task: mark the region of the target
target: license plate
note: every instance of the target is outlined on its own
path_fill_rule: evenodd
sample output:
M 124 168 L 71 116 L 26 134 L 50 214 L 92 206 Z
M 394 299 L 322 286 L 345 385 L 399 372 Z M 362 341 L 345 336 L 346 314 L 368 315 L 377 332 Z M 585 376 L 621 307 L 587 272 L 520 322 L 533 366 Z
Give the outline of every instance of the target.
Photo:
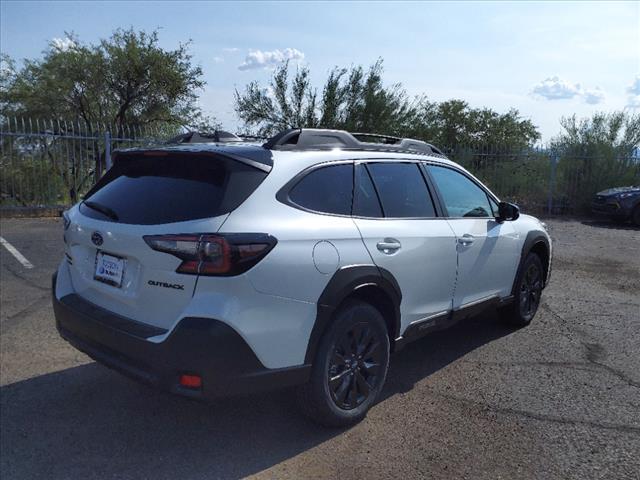
M 96 255 L 95 270 L 94 279 L 111 285 L 117 287 L 121 287 L 124 270 L 125 259 L 98 251 Z

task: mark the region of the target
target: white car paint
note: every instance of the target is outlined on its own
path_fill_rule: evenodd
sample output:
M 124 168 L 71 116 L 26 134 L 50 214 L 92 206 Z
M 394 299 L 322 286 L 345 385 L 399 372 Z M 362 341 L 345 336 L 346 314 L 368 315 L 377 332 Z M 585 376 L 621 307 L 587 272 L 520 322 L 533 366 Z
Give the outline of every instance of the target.
M 400 308 L 401 316 L 401 333 L 411 323 L 438 313 L 451 310 L 452 297 L 456 280 L 457 258 L 455 238 L 448 223 L 442 218 L 416 220 L 412 219 L 394 219 L 386 220 L 357 218 L 355 221 L 362 235 L 363 240 L 375 264 L 391 272 L 397 280 L 402 292 L 403 297 Z M 398 250 L 384 252 L 384 241 L 396 241 L 401 245 Z
M 499 223 L 492 218 L 459 218 L 447 220 L 455 235 L 457 242 L 458 272 L 453 304 L 454 309 L 476 301 L 494 296 L 505 297 L 509 295 L 516 273 L 522 249 L 522 241 L 515 227 L 514 222 L 505 222 Z
M 301 210 L 277 201 L 276 193 L 297 174 L 316 164 L 370 159 L 430 162 L 462 169 L 454 163 L 438 157 L 395 153 L 360 152 L 336 150 L 320 152 L 273 152 L 274 168 L 251 196 L 230 214 L 210 219 L 159 225 L 127 225 L 87 218 L 75 206 L 68 213 L 71 224 L 65 234 L 65 258 L 59 267 L 56 298 L 73 293 L 99 306 L 137 321 L 169 329 L 168 334 L 148 339 L 152 342 L 162 342 L 181 319 L 190 316 L 212 318 L 225 322 L 238 332 L 268 369 L 302 365 L 316 316 L 318 299 L 337 268 L 354 265 L 382 266 L 395 276 L 402 291 L 400 334 L 413 322 L 492 295 L 509 296 L 527 232 L 544 230 L 537 219 L 522 214 L 516 221 L 499 223 L 492 219 L 367 219 L 322 214 Z M 141 238 L 145 235 L 195 232 L 227 233 L 265 232 L 279 240 L 274 249 L 248 272 L 234 277 L 198 277 L 175 273 L 180 260 L 170 255 L 152 250 Z M 105 242 L 99 249 L 126 259 L 123 287 L 115 288 L 92 279 L 97 248 L 90 240 L 94 230 L 102 233 Z M 183 291 L 148 285 L 149 279 L 184 285 Z M 384 253 L 378 243 L 396 239 L 402 246 L 397 251 Z M 466 247 L 457 241 L 465 235 L 473 235 L 474 243 Z

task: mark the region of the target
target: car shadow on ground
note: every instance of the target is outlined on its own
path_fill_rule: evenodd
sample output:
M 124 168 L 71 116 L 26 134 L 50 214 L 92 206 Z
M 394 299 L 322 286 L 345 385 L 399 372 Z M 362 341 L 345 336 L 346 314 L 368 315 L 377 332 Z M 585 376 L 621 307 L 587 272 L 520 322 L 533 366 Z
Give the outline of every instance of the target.
M 630 222 L 621 222 L 602 220 L 589 220 L 587 221 L 583 221 L 581 222 L 583 225 L 592 227 L 599 228 L 618 230 L 640 230 L 640 227 L 636 226 Z
M 99 365 L 91 363 L 7 385 L 0 389 L 1 415 L 0 434 L 2 457 L 0 465 L 3 478 L 239 478 L 259 472 L 320 444 L 345 430 L 320 428 L 297 413 L 293 390 L 288 390 L 250 396 L 222 399 L 206 404 L 153 391 Z M 404 350 L 392 356 L 388 380 L 380 402 L 386 401 L 395 394 L 411 390 L 414 385 L 473 350 L 514 331 L 497 321 L 495 313 L 469 320 L 408 345 Z

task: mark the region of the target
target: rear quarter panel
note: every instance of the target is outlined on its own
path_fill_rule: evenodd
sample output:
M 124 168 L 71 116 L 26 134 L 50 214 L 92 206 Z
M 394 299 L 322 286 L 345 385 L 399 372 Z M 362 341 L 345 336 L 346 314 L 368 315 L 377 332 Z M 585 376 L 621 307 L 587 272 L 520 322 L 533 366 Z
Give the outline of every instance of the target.
M 304 301 L 316 303 L 332 275 L 342 266 L 373 263 L 361 239 L 360 234 L 352 218 L 307 212 L 279 202 L 276 198 L 276 192 L 304 167 L 292 169 L 276 163 L 272 172 L 254 194 L 229 216 L 220 231 L 225 233 L 240 232 L 258 232 L 273 235 L 278 243 L 268 255 L 246 274 L 258 292 Z

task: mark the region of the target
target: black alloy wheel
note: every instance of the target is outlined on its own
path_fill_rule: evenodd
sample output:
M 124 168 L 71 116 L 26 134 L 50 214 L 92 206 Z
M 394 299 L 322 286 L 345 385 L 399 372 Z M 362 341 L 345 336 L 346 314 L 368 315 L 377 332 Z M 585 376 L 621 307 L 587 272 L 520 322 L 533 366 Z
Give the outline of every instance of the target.
M 544 287 L 544 268 L 541 258 L 535 253 L 529 253 L 520 268 L 515 282 L 513 291 L 514 295 L 513 301 L 506 306 L 499 309 L 499 314 L 504 321 L 512 325 L 519 327 L 523 327 L 529 325 L 534 317 L 540 304 L 542 291 Z
M 538 308 L 543 287 L 542 272 L 539 263 L 531 262 L 526 267 L 520 288 L 519 301 L 520 313 L 522 317 L 529 320 L 533 318 Z
M 379 396 L 384 385 L 389 364 L 390 344 L 388 327 L 380 311 L 366 301 L 351 299 L 344 302 L 334 314 L 330 324 L 321 339 L 314 361 L 309 381 L 298 388 L 299 405 L 303 413 L 319 424 L 332 427 L 342 427 L 355 424 L 364 418 Z
M 382 339 L 376 338 L 376 332 L 367 323 L 357 323 L 343 333 L 334 346 L 332 355 L 329 364 L 327 380 L 333 401 L 341 409 L 350 410 L 361 405 L 378 386 L 384 357 Z

